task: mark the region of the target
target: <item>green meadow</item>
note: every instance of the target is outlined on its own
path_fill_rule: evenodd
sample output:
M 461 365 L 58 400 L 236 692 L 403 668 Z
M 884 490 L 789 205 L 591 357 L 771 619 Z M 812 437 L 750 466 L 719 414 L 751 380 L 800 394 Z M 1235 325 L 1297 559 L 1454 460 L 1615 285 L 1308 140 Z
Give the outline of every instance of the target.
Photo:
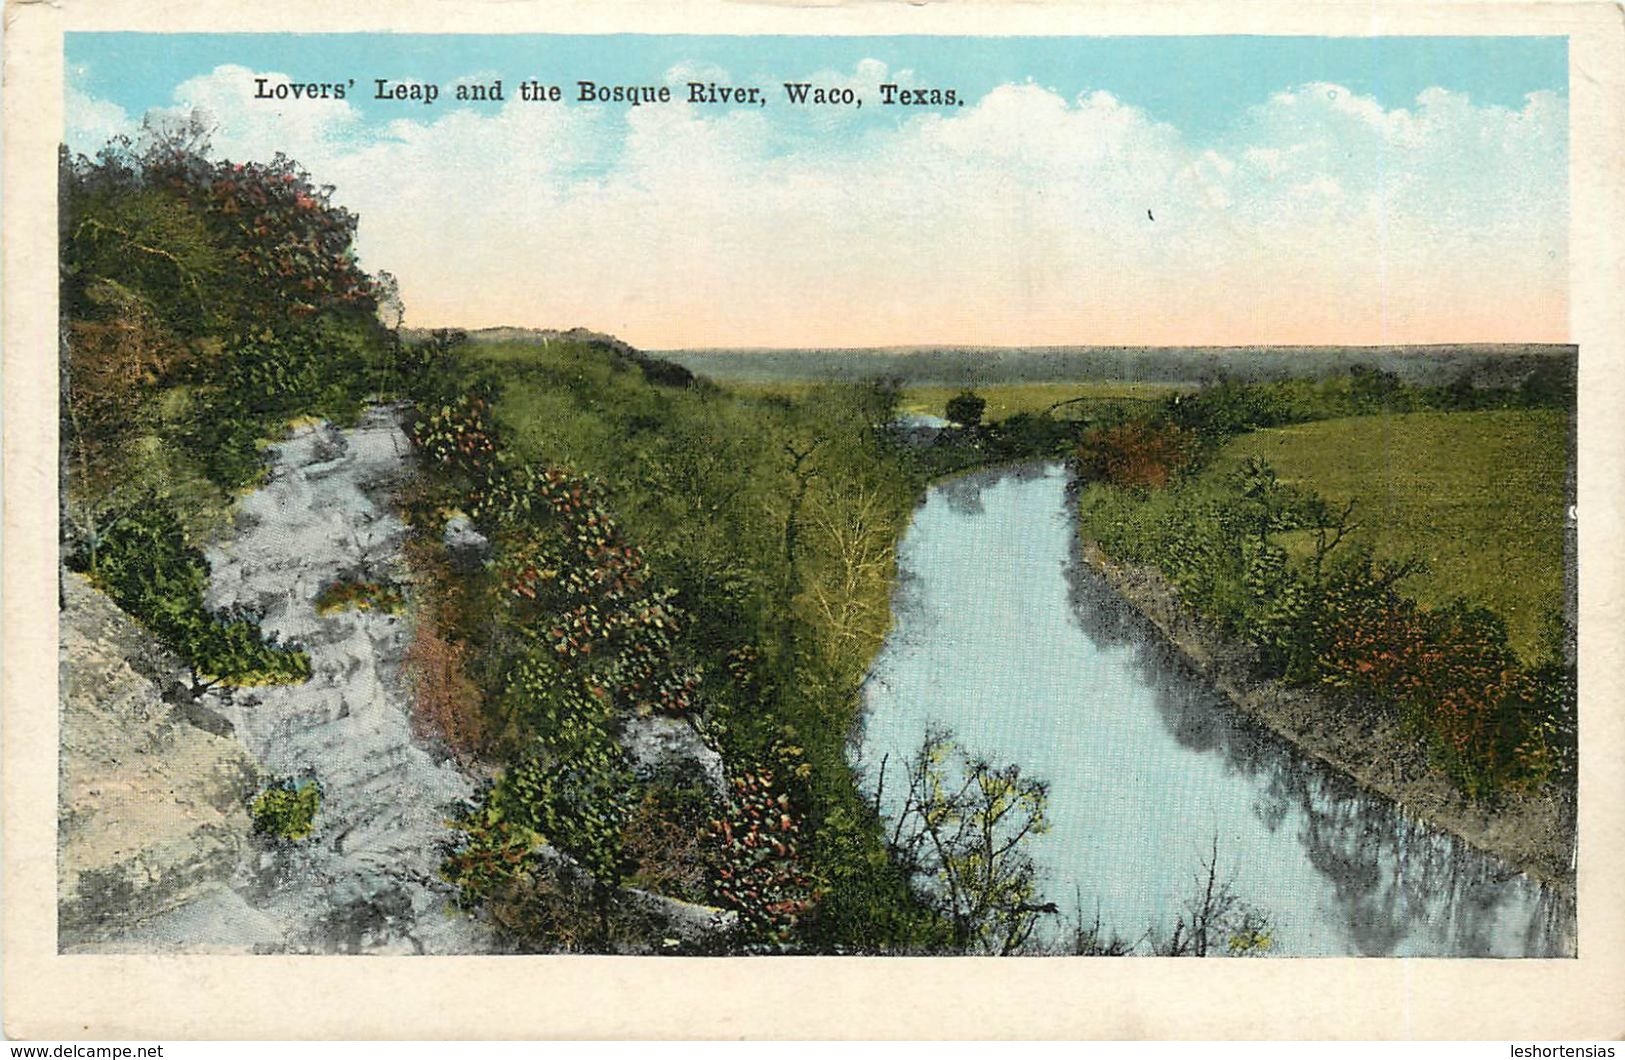
M 1340 504 L 1353 499 L 1358 526 L 1351 538 L 1387 560 L 1420 559 L 1426 567 L 1406 580 L 1407 590 L 1425 606 L 1438 607 L 1458 597 L 1490 608 L 1507 622 L 1510 643 L 1525 660 L 1537 657 L 1550 616 L 1563 610 L 1563 569 L 1570 417 L 1549 408 L 1356 417 L 1261 430 L 1237 437 L 1227 445 L 1213 470 L 1230 471 L 1251 455 L 1267 460 L 1284 483 L 1304 487 Z

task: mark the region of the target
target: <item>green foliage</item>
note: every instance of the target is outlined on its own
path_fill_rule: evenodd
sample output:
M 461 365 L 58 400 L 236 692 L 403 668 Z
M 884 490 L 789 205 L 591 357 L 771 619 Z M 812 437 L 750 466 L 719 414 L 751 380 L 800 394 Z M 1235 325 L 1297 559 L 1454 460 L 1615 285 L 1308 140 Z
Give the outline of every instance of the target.
M 399 588 L 386 582 L 353 578 L 341 578 L 329 583 L 320 590 L 314 602 L 318 614 L 329 614 L 350 609 L 396 614 L 404 610 L 405 600 Z
M 194 145 L 157 142 L 141 160 L 147 184 L 179 198 L 204 216 L 214 238 L 227 250 L 238 289 L 214 292 L 223 298 L 216 311 L 242 321 L 265 319 L 268 309 L 297 318 L 335 308 L 351 308 L 370 316 L 375 306 L 371 281 L 357 266 L 352 246 L 358 217 L 331 203 L 332 186 L 317 186 L 298 163 L 279 153 L 269 162 L 209 162 Z
M 277 434 L 290 419 L 309 414 L 344 424 L 355 421 L 361 407 L 369 347 L 366 337 L 340 320 L 323 317 L 300 329 L 269 330 L 228 340 L 220 356 L 192 366 L 192 416 L 183 438 L 210 478 L 229 490 L 253 483 L 262 469 L 258 440 Z
M 1399 589 L 1428 568 L 1416 559 L 1375 559 L 1353 498 L 1339 507 L 1301 486 L 1285 484 L 1249 443 L 1240 440 L 1201 473 L 1149 493 L 1096 484 L 1085 488 L 1079 504 L 1084 532 L 1117 558 L 1158 567 L 1179 591 L 1182 601 L 1255 649 L 1264 674 L 1340 689 L 1347 711 L 1372 710 L 1399 719 L 1428 746 L 1433 763 L 1470 797 L 1493 800 L 1506 790 L 1567 783 L 1565 762 L 1572 728 L 1564 665 L 1531 669 L 1512 651 L 1505 623 L 1491 611 L 1454 600 L 1428 609 Z M 1269 448 L 1301 469 L 1308 462 L 1301 451 Z M 1451 417 L 1471 432 L 1484 414 L 1454 413 Z M 1347 434 L 1334 423 L 1312 429 L 1347 442 Z M 1407 481 L 1390 462 L 1371 475 Z M 1326 460 L 1365 461 L 1364 455 L 1326 455 Z M 1421 422 L 1430 430 L 1443 426 L 1431 417 Z
M 498 707 L 511 731 L 525 733 L 541 743 L 546 750 L 561 757 L 568 757 L 599 741 L 613 719 L 610 695 L 598 685 L 589 686 L 578 676 L 560 665 L 554 652 L 535 648 L 511 661 Z
M 256 832 L 288 841 L 297 841 L 309 838 L 314 832 L 314 822 L 320 807 L 322 792 L 320 784 L 313 779 L 298 781 L 291 778 L 283 778 L 272 783 L 253 800 L 250 810 Z
M 664 770 L 645 786 L 641 798 L 627 818 L 624 834 L 625 849 L 635 868 L 627 882 L 631 886 L 691 902 L 702 903 L 711 900 L 709 886 L 713 873 L 706 844 L 710 822 L 719 814 L 720 804 L 708 781 L 699 769 L 693 767 Z
M 979 427 L 986 407 L 986 400 L 970 390 L 965 390 L 949 400 L 945 406 L 945 416 L 952 423 L 961 427 Z
M 633 867 L 625 853 L 623 835 L 626 819 L 634 804 L 633 777 L 623 753 L 608 734 L 600 732 L 599 737 L 576 747 L 568 758 L 558 759 L 544 752 L 532 756 L 506 772 L 492 791 L 492 803 L 505 820 L 545 836 L 589 871 L 601 887 L 617 887 Z
M 457 887 L 456 902 L 465 909 L 476 909 L 496 898 L 506 895 L 529 866 L 544 839 L 531 829 L 509 819 L 490 802 L 488 790 L 465 814 L 450 823 L 457 831 L 457 837 L 451 844 L 441 865 L 441 876 Z
M 488 403 L 479 396 L 465 395 L 422 412 L 410 427 L 412 439 L 427 460 L 473 476 L 477 479 L 494 471 L 497 451 L 490 420 Z
M 91 188 L 70 181 L 65 202 L 66 212 L 62 243 L 63 310 L 71 319 L 92 320 L 106 316 L 105 300 L 96 296 L 98 286 L 114 282 L 125 295 L 156 308 L 162 324 L 181 336 L 200 334 L 209 322 L 209 294 L 219 286 L 226 264 L 216 249 L 207 222 L 198 209 L 161 190 L 150 188 Z
M 129 508 L 107 512 L 98 528 L 75 541 L 69 555 L 69 566 L 90 576 L 93 583 L 155 634 L 164 645 L 183 657 L 194 672 L 194 693 L 212 684 L 246 685 L 303 681 L 310 676 L 308 655 L 294 647 L 281 647 L 263 636 L 254 617 L 240 613 L 210 614 L 203 605 L 209 569 L 201 552 L 189 544 L 171 507 L 150 496 Z
M 906 766 L 906 793 L 889 826 L 893 855 L 926 894 L 951 931 L 951 946 L 956 952 L 1007 955 L 1020 951 L 1031 937 L 1042 915 L 1056 913 L 1055 905 L 1040 900 L 1036 867 L 1028 850 L 1028 839 L 1048 831 L 1046 782 L 1022 776 L 1018 765 L 997 766 L 958 747 L 949 731 L 932 728 Z
M 68 508 L 78 522 L 131 481 L 185 483 L 175 494 L 183 523 L 194 525 L 261 474 L 260 441 L 278 435 L 288 420 L 305 415 L 352 419 L 390 344 L 375 317 L 373 283 L 358 267 L 351 248 L 356 218 L 331 204 L 331 189 L 317 186 L 297 164 L 279 155 L 269 163 L 216 161 L 208 158 L 208 130 L 196 119 L 178 124 L 149 124 L 140 147 L 120 138 L 93 158 L 61 156 L 61 294 L 66 342 L 62 433 L 69 462 Z
M 986 442 L 989 454 L 996 460 L 1010 460 L 1040 458 L 1061 458 L 1072 452 L 1077 443 L 1079 426 L 1076 422 L 1034 412 L 1018 412 L 985 428 Z
M 789 941 L 800 919 L 815 905 L 819 887 L 805 865 L 799 849 L 801 821 L 788 791 L 775 783 L 775 774 L 768 768 L 736 776 L 726 815 L 711 824 L 718 862 L 712 887 L 719 903 L 738 912 L 745 936 L 764 942 L 781 943 Z

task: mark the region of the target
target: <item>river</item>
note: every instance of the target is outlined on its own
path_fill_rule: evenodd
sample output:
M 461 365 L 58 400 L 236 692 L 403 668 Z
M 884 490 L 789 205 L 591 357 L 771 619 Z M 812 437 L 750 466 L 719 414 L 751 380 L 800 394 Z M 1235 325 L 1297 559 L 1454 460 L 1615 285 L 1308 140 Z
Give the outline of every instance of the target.
M 948 726 L 969 750 L 1049 781 L 1049 831 L 1030 840 L 1046 896 L 1132 941 L 1167 932 L 1206 882 L 1205 862 L 1216 848 L 1219 880 L 1269 920 L 1272 955 L 1556 956 L 1574 953 L 1573 903 L 1450 835 L 1419 824 L 1247 719 L 1182 663 L 1159 635 L 1083 564 L 1066 471 L 1055 463 L 963 475 L 930 488 L 901 544 L 893 629 L 866 683 L 865 728 L 852 754 L 872 789 L 882 758 L 889 755 L 888 806 L 896 810 L 899 768 L 931 724 Z

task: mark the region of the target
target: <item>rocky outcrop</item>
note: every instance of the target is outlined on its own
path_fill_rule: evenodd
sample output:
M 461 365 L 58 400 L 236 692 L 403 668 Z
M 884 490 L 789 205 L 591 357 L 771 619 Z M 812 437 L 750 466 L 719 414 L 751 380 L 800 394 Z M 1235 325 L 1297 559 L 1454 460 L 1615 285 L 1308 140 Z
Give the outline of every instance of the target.
M 196 703 L 178 686 L 177 669 L 127 616 L 73 575 L 65 590 L 60 904 L 65 946 L 102 952 L 485 953 L 493 948 L 489 930 L 451 907 L 451 887 L 437 876 L 447 819 L 474 790 L 471 780 L 415 742 L 400 666 L 411 635 L 410 616 L 379 608 L 320 611 L 315 604 L 324 588 L 341 578 L 386 585 L 397 576 L 406 528 L 390 509 L 389 495 L 408 467 L 408 446 L 392 408 L 374 408 L 349 431 L 322 424 L 300 426 L 269 450 L 268 481 L 238 504 L 233 533 L 205 551 L 211 567 L 205 602 L 213 609 L 240 608 L 261 617 L 262 630 L 307 651 L 313 675 L 300 684 L 212 690 Z M 323 792 L 313 835 L 298 842 L 253 835 L 247 806 L 266 781 L 281 777 L 315 779 Z
M 250 850 L 249 800 L 258 786 L 260 770 L 221 716 L 183 700 L 179 665 L 133 620 L 79 575 L 64 574 L 61 643 L 60 759 L 58 855 L 59 946 L 66 951 L 129 937 L 146 921 L 223 889 Z
M 657 715 L 645 716 L 632 715 L 623 721 L 621 743 L 639 776 L 647 777 L 670 769 L 696 768 L 705 779 L 709 787 L 720 796 L 725 796 L 727 792 L 723 759 L 718 752 L 707 745 L 693 726 L 681 719 Z
M 315 601 L 324 588 L 340 578 L 385 584 L 404 576 L 400 551 L 407 529 L 390 507 L 389 496 L 409 468 L 409 447 L 392 408 L 369 409 L 357 426 L 344 431 L 325 423 L 300 427 L 271 449 L 268 482 L 238 504 L 235 534 L 207 552 L 212 572 L 205 600 L 213 608 L 243 607 L 262 616 L 262 629 L 305 648 L 313 673 L 306 683 L 234 690 L 220 697 L 219 710 L 233 722 L 237 736 L 273 775 L 315 779 L 323 790 L 314 836 L 300 842 L 269 844 L 240 890 L 257 913 L 277 925 L 290 952 L 485 952 L 490 941 L 479 924 L 451 909 L 451 888 L 438 875 L 447 819 L 474 788 L 452 763 L 432 755 L 415 740 L 401 666 L 411 635 L 410 616 L 354 607 L 321 613 Z M 257 921 L 241 925 L 246 946 L 263 925 Z
M 463 514 L 457 514 L 447 520 L 443 529 L 443 541 L 454 572 L 468 573 L 479 570 L 490 557 L 491 549 L 489 540 L 475 529 L 470 518 Z

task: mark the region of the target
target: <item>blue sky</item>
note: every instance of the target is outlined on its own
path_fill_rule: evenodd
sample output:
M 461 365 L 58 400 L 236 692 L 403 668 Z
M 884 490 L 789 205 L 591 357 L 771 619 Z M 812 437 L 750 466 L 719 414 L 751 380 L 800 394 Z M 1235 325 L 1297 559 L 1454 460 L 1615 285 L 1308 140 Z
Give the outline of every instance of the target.
M 363 89 L 375 76 L 449 83 L 467 77 L 531 78 L 567 84 L 579 77 L 615 83 L 658 83 L 664 72 L 683 61 L 725 67 L 736 83 L 771 85 L 824 70 L 848 70 L 863 58 L 877 59 L 893 70 L 912 69 L 919 83 L 959 87 L 975 99 L 1002 83 L 1030 80 L 1065 97 L 1101 89 L 1180 129 L 1195 144 L 1216 141 L 1252 108 L 1282 89 L 1308 82 L 1332 82 L 1389 107 L 1407 106 L 1426 88 L 1439 87 L 1467 94 L 1477 103 L 1517 107 L 1531 91 L 1567 92 L 1566 37 L 1380 37 L 1376 38 L 1270 37 L 1009 38 L 880 37 L 850 38 L 615 36 L 169 34 L 71 33 L 65 36 L 70 83 L 90 95 L 114 102 L 133 113 L 169 103 L 174 85 L 228 63 L 318 80 L 355 77 Z M 364 90 L 353 102 L 367 121 L 400 117 L 401 105 L 378 103 Z M 903 120 L 903 110 L 871 107 L 862 118 Z
M 138 131 L 145 114 L 204 108 L 214 120 L 216 154 L 238 160 L 290 153 L 359 214 L 362 263 L 399 275 L 411 324 L 593 326 L 643 345 L 868 345 L 929 342 L 1128 343 L 1567 341 L 1567 42 L 1565 38 L 1076 38 L 344 35 L 165 35 L 67 34 L 67 143 L 91 153 L 112 133 Z M 691 79 L 766 88 L 765 108 L 577 104 L 574 80 L 676 86 Z M 374 77 L 439 83 L 503 78 L 508 101 L 484 104 L 376 102 Z M 346 101 L 277 103 L 251 99 L 259 75 L 302 81 L 357 80 Z M 788 79 L 854 87 L 867 102 L 861 110 L 824 111 L 787 105 L 779 86 Z M 879 107 L 879 84 L 957 89 L 963 103 L 953 108 Z M 518 103 L 520 79 L 564 85 L 563 104 Z

